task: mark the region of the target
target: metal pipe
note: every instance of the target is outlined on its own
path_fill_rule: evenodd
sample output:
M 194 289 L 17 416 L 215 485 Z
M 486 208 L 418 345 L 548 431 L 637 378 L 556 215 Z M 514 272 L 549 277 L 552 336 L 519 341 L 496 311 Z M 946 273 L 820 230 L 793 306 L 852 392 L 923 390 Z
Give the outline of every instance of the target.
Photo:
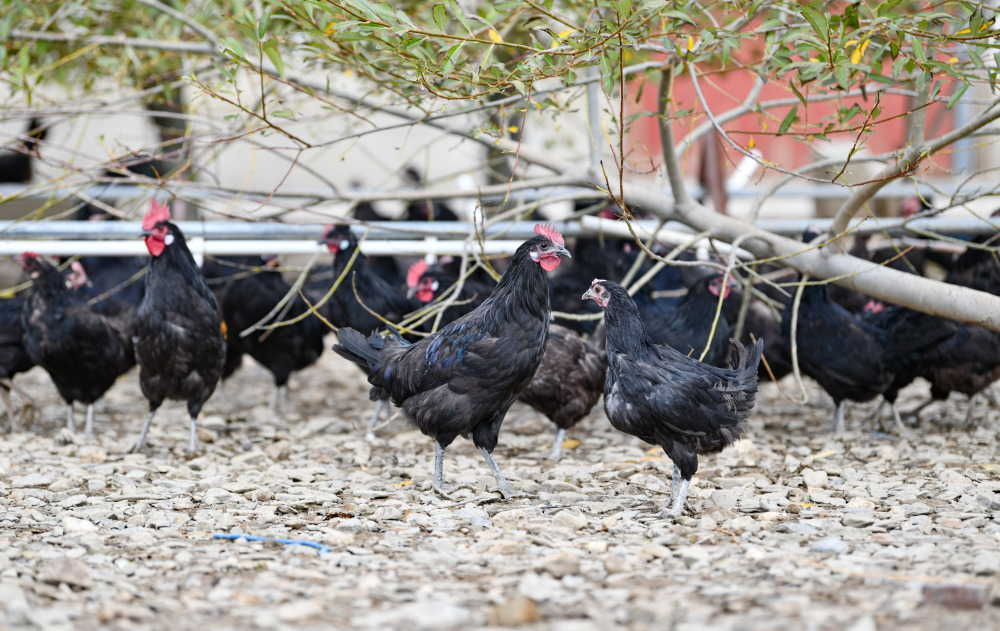
M 0 240 L 0 255 L 14 256 L 29 251 L 44 255 L 81 256 L 142 256 L 148 253 L 144 241 L 136 239 L 132 241 L 30 240 Z M 190 250 L 196 255 L 207 254 L 220 256 L 233 255 L 276 254 L 310 254 L 325 247 L 312 240 L 301 241 L 287 240 L 206 240 L 196 237 L 188 240 Z M 469 244 L 464 241 L 415 241 L 389 241 L 367 240 L 361 244 L 361 252 L 371 256 L 420 256 L 427 254 L 461 256 Z M 483 244 L 486 255 L 508 255 L 513 253 L 522 241 L 492 240 Z M 472 244 L 478 252 L 479 244 Z
M 50 221 L 28 222 L 0 221 L 0 239 L 137 240 L 142 230 L 139 222 L 112 221 L 100 222 Z M 317 240 L 327 229 L 323 224 L 304 224 L 220 221 L 192 222 L 181 221 L 177 223 L 188 238 L 199 236 L 209 240 Z M 900 218 L 863 219 L 852 222 L 852 234 L 876 234 L 884 232 L 893 235 L 908 234 L 906 227 L 944 234 L 971 235 L 996 234 L 997 228 L 986 219 L 935 217 L 908 221 Z M 358 237 L 370 229 L 368 240 L 390 239 L 395 241 L 423 239 L 430 236 L 441 238 L 464 238 L 474 233 L 476 226 L 470 222 L 403 222 L 386 221 L 352 226 Z M 811 224 L 824 231 L 832 224 L 832 219 L 788 219 L 784 220 L 758 220 L 757 227 L 782 235 L 799 235 Z M 598 222 L 553 222 L 565 237 L 590 236 L 609 231 L 617 231 L 616 221 L 604 219 Z M 523 240 L 534 236 L 535 222 L 499 222 L 486 228 L 487 238 L 502 237 L 512 240 Z M 693 234 L 690 228 L 677 222 L 667 222 L 665 230 Z M 635 221 L 638 230 L 649 233 L 657 227 L 657 221 Z

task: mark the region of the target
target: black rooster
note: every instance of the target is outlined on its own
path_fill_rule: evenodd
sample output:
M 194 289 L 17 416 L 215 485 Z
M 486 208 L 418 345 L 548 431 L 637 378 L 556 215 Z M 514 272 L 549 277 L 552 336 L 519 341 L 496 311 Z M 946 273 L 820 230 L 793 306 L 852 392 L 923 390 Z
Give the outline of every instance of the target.
M 656 343 L 648 336 L 635 303 L 624 288 L 611 281 L 595 279 L 582 299 L 592 299 L 606 311 L 608 369 L 604 389 L 606 414 L 615 428 L 649 443 L 661 446 L 675 465 L 669 515 L 678 516 L 683 508 L 690 482 L 698 467 L 698 454 L 717 453 L 737 440 L 747 429 L 746 420 L 755 403 L 757 388 L 757 369 L 764 343 L 760 339 L 755 346 L 748 348 L 733 340 L 733 369 L 715 367 L 682 354 L 668 345 Z
M 368 338 L 349 327 L 339 330 L 340 344 L 333 347 L 336 352 L 367 370 L 374 400 L 386 391 L 395 405 L 402 407 L 411 422 L 436 441 L 434 485 L 441 490 L 444 449 L 459 435 L 471 436 L 495 476 L 500 492 L 507 498 L 513 493 L 492 456 L 505 413 L 531 380 L 541 361 L 549 326 L 550 310 L 548 287 L 544 272 L 554 270 L 567 253 L 561 236 L 551 225 L 539 225 L 534 229 L 538 235 L 521 244 L 494 290 L 486 301 L 474 310 L 435 333 L 411 345 L 396 336 L 387 339 L 374 334 Z
M 189 455 L 195 454 L 197 442 L 196 420 L 204 403 L 212 394 L 221 376 L 225 353 L 225 343 L 220 309 L 213 295 L 206 285 L 179 228 L 171 222 L 168 208 L 154 201 L 143 221 L 146 246 L 152 257 L 146 277 L 146 292 L 137 312 L 136 322 L 135 351 L 140 370 L 140 385 L 150 409 L 135 447 L 136 452 L 142 449 L 155 412 L 165 399 L 185 400 L 190 417 Z
M 12 381 L 15 374 L 29 370 L 35 365 L 30 358 L 24 347 L 21 317 L 24 301 L 20 298 L 2 298 L 0 302 L 0 396 L 3 397 L 12 431 L 15 426 L 10 397 L 10 390 L 15 390 L 26 400 L 22 412 L 22 416 L 27 408 L 33 406 L 33 399 L 22 389 Z
M 520 395 L 519 400 L 549 418 L 557 427 L 550 456 L 554 460 L 560 460 L 562 444 L 567 430 L 571 428 L 589 413 L 602 394 L 607 366 L 607 354 L 605 348 L 605 330 L 600 328 L 590 340 L 584 340 L 576 331 L 551 323 L 542 360 L 531 382 Z
M 359 251 L 342 282 L 325 306 L 325 316 L 337 328 L 349 327 L 368 333 L 381 329 L 385 324 L 371 313 L 369 308 L 391 322 L 400 322 L 407 313 L 417 308 L 418 304 L 410 300 L 402 289 L 388 283 L 370 268 L 367 257 Z M 321 241 L 333 255 L 333 279 L 327 283 L 327 288 L 344 273 L 359 244 L 349 225 L 330 225 Z M 375 427 L 385 406 L 387 398 L 379 398 L 365 438 L 373 441 Z
M 131 340 L 130 319 L 118 320 L 98 314 L 79 296 L 68 287 L 58 269 L 33 253 L 24 253 L 18 258 L 23 270 L 34 283 L 33 290 L 24 302 L 21 319 L 24 347 L 30 359 L 48 372 L 68 407 L 67 428 L 75 432 L 72 407 L 75 400 L 88 404 L 85 434 L 92 435 L 93 403 L 102 397 L 118 378 L 136 363 Z

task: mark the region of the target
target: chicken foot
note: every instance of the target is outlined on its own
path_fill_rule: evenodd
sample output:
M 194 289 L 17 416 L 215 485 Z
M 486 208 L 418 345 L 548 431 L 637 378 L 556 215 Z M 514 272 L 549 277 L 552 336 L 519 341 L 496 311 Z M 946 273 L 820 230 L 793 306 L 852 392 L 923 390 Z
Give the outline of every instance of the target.
M 479 451 L 483 456 L 491 470 L 495 478 L 498 485 L 498 490 L 505 499 L 509 499 L 515 495 L 510 485 L 501 472 L 491 452 L 483 447 L 479 447 Z
M 682 479 L 679 485 L 674 484 L 677 489 L 676 497 L 674 497 L 674 488 L 671 493 L 673 500 L 671 508 L 661 513 L 666 517 L 677 518 L 682 514 L 688 493 L 690 484 L 690 479 Z M 679 477 L 679 471 L 677 471 L 677 477 Z
M 565 438 L 566 432 L 565 428 L 557 428 L 551 450 L 550 459 L 557 461 L 561 459 L 562 451 L 562 444 Z

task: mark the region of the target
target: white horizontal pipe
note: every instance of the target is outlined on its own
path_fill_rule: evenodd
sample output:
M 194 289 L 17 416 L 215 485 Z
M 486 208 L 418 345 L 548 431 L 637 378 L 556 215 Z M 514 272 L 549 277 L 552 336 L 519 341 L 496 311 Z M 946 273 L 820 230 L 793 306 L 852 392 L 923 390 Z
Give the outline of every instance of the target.
M 627 225 L 622 221 L 589 216 L 585 216 L 580 219 L 581 225 L 585 229 L 599 230 L 607 235 L 625 239 L 632 239 L 632 235 Z M 655 233 L 655 238 L 658 242 L 672 246 L 679 246 L 689 244 L 694 234 L 662 229 Z M 727 253 L 733 248 L 728 244 L 714 239 L 710 244 L 709 239 L 701 239 L 693 244 L 689 249 L 714 248 L 720 252 Z M 640 227 L 636 227 L 635 231 L 637 236 L 645 242 L 649 237 L 651 232 Z M 753 254 L 741 248 L 737 248 L 737 256 L 747 260 L 752 260 L 756 258 Z
M 84 256 L 139 256 L 149 254 L 143 240 L 129 241 L 79 241 L 0 240 L 0 255 L 14 256 L 29 251 L 43 255 Z M 318 249 L 325 250 L 325 246 L 319 245 L 314 241 L 274 240 L 202 241 L 198 237 L 188 241 L 191 251 L 197 255 L 203 252 L 215 256 L 267 254 L 312 254 Z M 443 241 L 402 240 L 398 241 L 366 241 L 361 244 L 361 252 L 371 256 L 420 256 L 426 254 L 461 256 L 469 245 L 464 241 L 453 240 Z M 483 242 L 483 248 L 487 255 L 511 255 L 522 242 L 511 240 L 492 240 Z M 473 251 L 479 251 L 479 244 L 472 244 Z

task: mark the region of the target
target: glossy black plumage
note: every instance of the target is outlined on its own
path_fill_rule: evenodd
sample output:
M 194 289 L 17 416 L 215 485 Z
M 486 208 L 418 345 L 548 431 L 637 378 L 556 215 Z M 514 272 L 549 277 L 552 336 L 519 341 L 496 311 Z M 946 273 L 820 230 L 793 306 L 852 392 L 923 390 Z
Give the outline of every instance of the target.
M 131 318 L 117 319 L 106 317 L 90 308 L 83 299 L 67 288 L 59 269 L 33 254 L 23 254 L 20 259 L 22 267 L 34 284 L 22 307 L 21 321 L 24 347 L 30 359 L 48 372 L 62 397 L 69 405 L 77 401 L 90 405 L 102 397 L 120 376 L 136 363 L 131 341 Z M 92 412 L 88 414 L 88 433 L 90 419 Z
M 674 310 L 659 310 L 640 313 L 647 332 L 653 341 L 668 344 L 683 354 L 696 358 L 700 357 L 711 335 L 711 343 L 703 361 L 714 366 L 723 366 L 728 360 L 729 340 L 732 336 L 733 328 L 724 311 L 720 311 L 713 334 L 712 329 L 719 305 L 719 297 L 710 291 L 710 286 L 721 286 L 722 277 L 715 272 L 699 279 L 693 284 Z
M 830 298 L 825 284 L 806 285 L 803 290 L 798 311 L 797 338 L 798 361 L 801 372 L 815 380 L 833 399 L 837 409 L 834 420 L 834 431 L 841 431 L 843 420 L 843 403 L 847 401 L 867 402 L 886 392 L 894 378 L 894 369 L 890 359 L 891 339 L 886 332 L 868 321 L 864 316 L 850 312 Z M 782 335 L 791 343 L 791 327 L 794 315 L 794 301 L 789 301 L 782 316 Z
M 595 280 L 584 298 L 593 298 L 605 308 L 608 367 L 604 388 L 606 414 L 616 429 L 662 447 L 675 465 L 675 484 L 672 493 L 677 495 L 672 511 L 679 514 L 687 487 L 698 466 L 698 454 L 718 452 L 734 442 L 746 431 L 746 420 L 755 403 L 757 388 L 757 369 L 763 346 L 762 340 L 750 349 L 734 342 L 734 369 L 719 368 L 693 359 L 665 344 L 654 342 L 647 334 L 634 301 L 622 287 L 610 281 Z M 678 477 L 683 479 L 683 485 L 678 489 Z
M 21 318 L 24 302 L 22 298 L 0 298 L 0 394 L 3 398 L 6 405 L 6 411 L 13 427 L 13 419 L 9 393 L 10 388 L 17 388 L 11 379 L 17 374 L 31 369 L 35 364 L 30 358 L 24 346 Z
M 385 324 L 369 312 L 365 306 L 392 322 L 397 322 L 419 305 L 407 297 L 402 287 L 389 284 L 369 267 L 367 257 L 359 252 L 341 284 L 325 306 L 325 315 L 335 327 L 349 327 L 368 333 L 382 328 Z M 322 240 L 334 255 L 333 262 L 333 277 L 326 285 L 327 290 L 345 270 L 359 242 L 348 225 L 335 225 L 330 227 Z M 364 305 L 360 304 L 354 292 L 355 288 Z
M 439 456 L 435 464 L 435 483 L 440 484 L 440 454 L 459 435 L 470 436 L 490 464 L 502 492 L 507 495 L 510 490 L 492 459 L 502 421 L 508 409 L 531 380 L 540 362 L 548 333 L 550 308 L 546 278 L 540 264 L 532 258 L 541 256 L 555 259 L 567 251 L 544 236 L 537 236 L 521 244 L 490 297 L 473 311 L 456 320 L 436 333 L 411 345 L 399 340 L 365 337 L 356 331 L 343 328 L 339 333 L 340 343 L 333 350 L 368 370 L 373 398 L 386 391 L 395 405 L 402 407 L 408 419 L 425 434 L 437 440 Z
M 562 440 L 566 431 L 575 425 L 590 412 L 602 394 L 607 367 L 606 338 L 604 329 L 599 329 L 593 338 L 585 341 L 577 332 L 551 322 L 542 361 L 528 386 L 522 392 L 518 399 L 544 415 L 556 425 L 557 430 L 551 453 L 553 459 L 560 459 Z
M 267 330 L 256 331 L 246 336 L 241 336 L 242 332 L 265 318 L 288 293 L 291 288 L 278 270 L 259 257 L 252 257 L 254 265 L 243 269 L 243 273 L 229 283 L 220 301 L 224 320 L 228 326 L 227 353 L 232 346 L 237 347 L 239 352 L 248 354 L 270 371 L 274 379 L 276 388 L 285 388 L 291 374 L 315 363 L 323 351 L 323 336 L 327 329 L 313 314 L 294 324 Z M 295 317 L 310 310 L 304 300 L 296 295 L 291 300 L 285 316 L 277 321 Z
M 25 139 L 19 142 L 11 148 L 0 153 L 0 182 L 23 183 L 31 181 L 33 173 L 33 161 L 38 152 L 38 141 L 44 139 L 47 133 L 47 129 L 42 127 L 42 121 L 35 119 L 31 119 L 24 133 Z
M 161 220 L 153 224 L 152 235 L 146 239 L 161 238 L 165 244 L 160 255 L 152 257 L 146 277 L 146 292 L 137 312 L 135 344 L 136 356 L 140 369 L 140 387 L 149 404 L 150 412 L 136 448 L 141 449 L 153 415 L 165 399 L 185 401 L 191 421 L 190 453 L 195 451 L 195 421 L 205 403 L 214 391 L 222 373 L 225 351 L 221 313 L 215 298 L 206 285 L 179 228 L 169 221 Z

